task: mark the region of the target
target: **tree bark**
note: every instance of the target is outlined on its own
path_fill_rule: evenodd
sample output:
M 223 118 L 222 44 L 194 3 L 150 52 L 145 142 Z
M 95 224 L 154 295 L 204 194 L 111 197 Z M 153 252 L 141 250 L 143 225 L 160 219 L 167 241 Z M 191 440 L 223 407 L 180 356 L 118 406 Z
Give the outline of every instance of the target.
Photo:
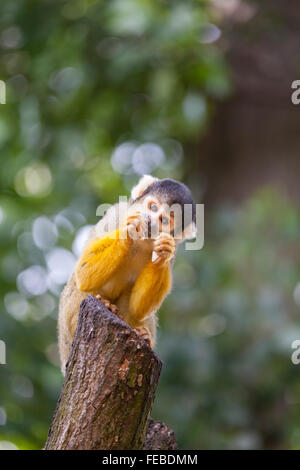
M 149 422 L 146 443 L 145 440 L 149 414 L 153 403 L 162 365 L 161 360 L 138 334 L 118 317 L 109 311 L 102 302 L 89 295 L 81 304 L 78 323 L 67 368 L 64 384 L 56 409 L 45 447 L 48 450 L 73 450 L 77 449 L 92 450 L 100 449 L 105 450 L 153 449 L 160 445 L 165 448 L 169 445 L 176 448 L 174 433 L 168 429 L 164 423 Z
M 161 422 L 156 422 L 150 418 L 148 425 L 144 447 L 144 450 L 176 450 L 177 448 L 176 438 L 173 430 L 169 429 L 165 423 Z

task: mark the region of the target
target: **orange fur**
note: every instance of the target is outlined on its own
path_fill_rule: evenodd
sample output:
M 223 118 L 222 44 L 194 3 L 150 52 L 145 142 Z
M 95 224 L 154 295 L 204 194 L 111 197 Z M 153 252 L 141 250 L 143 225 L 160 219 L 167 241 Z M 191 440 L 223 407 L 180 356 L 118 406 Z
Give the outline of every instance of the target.
M 129 309 L 131 318 L 133 322 L 141 322 L 148 316 L 159 308 L 162 302 L 171 289 L 171 279 L 170 264 L 161 265 L 161 264 L 156 265 L 150 262 L 145 266 L 135 283 L 130 298 Z
M 90 242 L 85 249 L 75 269 L 76 282 L 79 290 L 85 292 L 89 292 L 97 290 L 109 280 L 120 265 L 128 253 L 130 248 L 131 240 L 128 236 L 126 239 L 120 238 L 120 229 L 119 229 L 105 237 L 96 239 Z

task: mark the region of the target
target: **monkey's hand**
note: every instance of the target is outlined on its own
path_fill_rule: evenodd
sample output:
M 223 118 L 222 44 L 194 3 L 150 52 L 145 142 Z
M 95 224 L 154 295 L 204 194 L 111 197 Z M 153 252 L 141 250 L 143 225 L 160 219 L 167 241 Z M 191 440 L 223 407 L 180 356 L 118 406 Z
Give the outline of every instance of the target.
M 166 233 L 161 233 L 158 238 L 154 240 L 153 246 L 153 250 L 158 254 L 157 258 L 152 262 L 155 264 L 159 264 L 161 263 L 163 265 L 170 261 L 174 256 L 175 255 L 176 247 L 175 239 L 170 234 Z
M 145 234 L 147 227 L 146 222 L 139 210 L 135 212 L 127 215 L 127 216 L 122 224 L 122 234 L 125 238 L 130 237 L 130 239 L 135 240 L 143 238 Z

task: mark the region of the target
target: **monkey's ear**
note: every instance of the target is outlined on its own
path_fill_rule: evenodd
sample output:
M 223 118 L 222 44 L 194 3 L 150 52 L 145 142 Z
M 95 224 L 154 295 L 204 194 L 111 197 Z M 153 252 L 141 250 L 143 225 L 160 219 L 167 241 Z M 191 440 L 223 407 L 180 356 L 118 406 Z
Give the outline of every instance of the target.
M 131 198 L 134 200 L 140 196 L 141 196 L 144 191 L 151 185 L 157 181 L 159 179 L 150 175 L 144 175 L 139 181 L 137 185 L 132 188 L 131 194 Z
M 191 239 L 195 238 L 197 234 L 197 228 L 195 223 L 193 222 L 185 228 L 184 233 L 184 240 Z

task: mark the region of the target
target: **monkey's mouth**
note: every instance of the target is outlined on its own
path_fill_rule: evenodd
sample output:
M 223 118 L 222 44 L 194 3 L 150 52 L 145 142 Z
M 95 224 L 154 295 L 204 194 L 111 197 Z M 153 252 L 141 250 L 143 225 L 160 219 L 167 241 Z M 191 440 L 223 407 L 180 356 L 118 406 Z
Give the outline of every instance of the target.
M 158 234 L 159 230 L 158 226 L 152 219 L 151 221 L 151 217 L 147 215 L 146 226 L 146 230 L 145 237 L 151 239 L 151 238 L 155 238 Z
M 151 225 L 151 220 L 148 216 L 147 218 L 146 224 L 145 237 L 146 238 L 151 238 L 151 232 L 152 234 Z

